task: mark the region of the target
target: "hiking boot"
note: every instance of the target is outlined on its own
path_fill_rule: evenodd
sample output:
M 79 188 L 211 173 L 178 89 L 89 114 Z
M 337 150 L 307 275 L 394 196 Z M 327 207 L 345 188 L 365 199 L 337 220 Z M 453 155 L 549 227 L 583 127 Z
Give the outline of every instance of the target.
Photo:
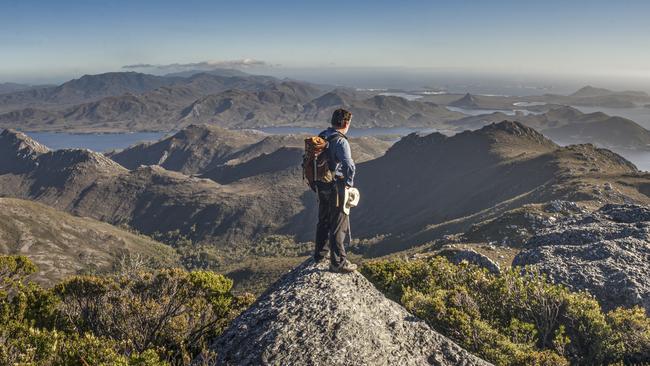
M 349 273 L 353 272 L 357 269 L 357 265 L 352 263 L 347 260 L 345 260 L 341 265 L 337 266 L 330 265 L 330 271 L 338 273 Z
M 325 251 L 327 252 L 317 254 L 312 257 L 315 263 L 318 263 L 324 259 L 328 258 L 330 256 L 330 252 L 329 251 Z

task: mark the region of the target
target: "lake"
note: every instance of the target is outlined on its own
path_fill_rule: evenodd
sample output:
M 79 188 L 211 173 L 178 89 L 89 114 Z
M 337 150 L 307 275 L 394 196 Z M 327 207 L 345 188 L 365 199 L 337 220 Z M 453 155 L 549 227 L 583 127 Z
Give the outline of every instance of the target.
M 151 132 L 82 134 L 72 133 L 38 132 L 24 132 L 29 136 L 53 150 L 71 148 L 85 148 L 93 151 L 104 152 L 123 149 L 142 142 L 154 142 L 176 132 Z M 348 137 L 381 136 L 405 136 L 414 132 L 425 134 L 435 132 L 435 129 L 425 128 L 378 128 L 356 129 L 352 128 L 348 133 Z M 270 134 L 297 134 L 316 135 L 321 132 L 324 128 L 278 127 L 254 129 Z
M 388 96 L 394 96 L 399 97 L 412 101 L 422 98 L 422 95 L 412 94 L 404 92 L 382 92 L 384 93 L 379 93 L 379 95 Z
M 123 149 L 141 142 L 157 141 L 168 134 L 165 132 L 144 132 L 122 133 L 73 134 L 69 133 L 39 132 L 24 132 L 29 136 L 37 141 L 54 150 L 69 148 L 84 148 L 99 152 L 105 152 L 113 150 Z
M 426 128 L 351 128 L 346 135 L 349 137 L 384 136 L 405 136 L 413 132 L 426 134 L 427 133 L 431 133 L 436 131 L 436 129 Z M 326 128 L 313 128 L 291 127 L 270 127 L 268 128 L 260 128 L 255 130 L 264 132 L 270 134 L 294 134 L 317 135 Z
M 491 114 L 497 112 L 499 112 L 509 116 L 515 116 L 518 112 L 524 115 L 535 114 L 541 114 L 544 112 L 536 112 L 523 109 L 504 110 L 488 109 L 470 109 L 450 106 L 446 106 L 446 109 L 457 112 L 472 116 L 477 116 L 487 114 Z

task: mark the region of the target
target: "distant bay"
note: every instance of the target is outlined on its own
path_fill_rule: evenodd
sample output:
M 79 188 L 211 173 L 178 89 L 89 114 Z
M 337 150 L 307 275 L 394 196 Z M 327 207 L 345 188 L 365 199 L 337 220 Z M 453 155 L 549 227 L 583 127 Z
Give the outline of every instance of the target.
M 518 113 L 522 113 L 523 115 L 536 114 L 541 114 L 544 112 L 537 112 L 531 111 L 524 109 L 515 109 L 511 110 L 499 109 L 475 109 L 463 108 L 459 107 L 447 106 L 446 108 L 451 111 L 457 112 L 472 116 L 476 116 L 489 114 L 496 113 L 502 113 L 509 116 L 514 116 Z
M 165 132 L 144 132 L 122 133 L 87 133 L 82 134 L 70 133 L 40 132 L 24 132 L 29 136 L 53 150 L 72 148 L 83 148 L 99 152 L 123 149 L 141 142 L 157 141 L 168 134 Z
M 427 134 L 438 131 L 436 129 L 426 128 L 413 128 L 397 127 L 395 128 L 351 128 L 346 135 L 349 137 L 362 137 L 373 136 L 377 137 L 390 136 L 405 136 L 411 133 Z M 255 130 L 274 135 L 283 134 L 294 134 L 317 135 L 327 127 L 325 126 L 321 128 L 286 127 L 272 127 L 255 129 Z
M 170 132 L 143 132 L 121 133 L 71 133 L 49 132 L 24 132 L 29 136 L 53 150 L 72 148 L 83 148 L 99 152 L 106 152 L 114 150 L 120 150 L 133 145 L 144 142 L 154 142 L 174 133 L 176 131 Z M 362 129 L 351 129 L 348 134 L 349 137 L 362 137 L 366 136 L 387 137 L 391 137 L 395 140 L 414 132 L 423 134 L 435 132 L 435 129 L 423 128 L 366 128 Z M 274 127 L 254 129 L 269 134 L 305 134 L 316 135 L 327 127 L 321 128 L 283 127 Z

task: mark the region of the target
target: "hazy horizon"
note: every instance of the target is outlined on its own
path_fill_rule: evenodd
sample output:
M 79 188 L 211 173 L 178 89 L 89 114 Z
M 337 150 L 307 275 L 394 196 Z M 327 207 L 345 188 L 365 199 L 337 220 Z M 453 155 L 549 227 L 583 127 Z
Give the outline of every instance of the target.
M 546 93 L 569 94 L 587 85 L 615 90 L 638 90 L 650 93 L 650 80 L 631 78 L 571 76 L 561 76 L 541 74 L 530 74 L 484 73 L 456 70 L 440 70 L 408 68 L 360 68 L 331 67 L 325 68 L 285 68 L 281 67 L 269 68 L 248 68 L 228 67 L 253 74 L 274 76 L 280 78 L 287 78 L 340 87 L 413 90 L 424 89 L 437 89 L 455 93 L 489 94 L 502 95 L 541 95 Z M 7 80 L 0 79 L 0 83 L 9 82 L 33 85 L 58 85 L 86 74 L 80 73 L 54 78 L 46 78 L 35 76 L 31 78 Z M 140 72 L 158 75 L 171 74 L 173 70 L 166 72 L 151 70 L 136 70 Z M 96 73 L 135 71 L 122 69 L 97 71 Z M 197 68 L 196 71 L 211 69 Z M 183 69 L 179 71 L 190 71 Z
M 0 14 L 0 45 L 4 51 L 0 63 L 0 82 L 16 82 L 32 84 L 59 83 L 82 75 L 114 71 L 135 71 L 159 74 L 180 70 L 226 67 L 257 73 L 339 84 L 358 73 L 359 87 L 381 86 L 377 79 L 384 72 L 389 79 L 424 79 L 446 75 L 528 82 L 534 81 L 537 86 L 565 84 L 562 88 L 588 84 L 607 87 L 650 90 L 650 48 L 647 43 L 650 25 L 645 19 L 650 3 L 642 1 L 609 2 L 605 1 L 577 1 L 517 2 L 513 1 L 477 2 L 374 1 L 313 3 L 296 1 L 231 3 L 202 1 L 171 2 L 19 1 L 11 0 L 3 4 Z

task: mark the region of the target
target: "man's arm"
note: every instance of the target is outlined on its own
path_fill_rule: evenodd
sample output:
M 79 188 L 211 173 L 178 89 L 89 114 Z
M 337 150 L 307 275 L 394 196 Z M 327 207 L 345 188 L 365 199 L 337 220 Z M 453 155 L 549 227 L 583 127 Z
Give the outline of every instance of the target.
M 341 170 L 344 176 L 345 185 L 351 187 L 353 186 L 355 171 L 355 164 L 352 158 L 351 149 L 348 141 L 344 138 L 340 138 L 337 145 L 336 154 L 336 158 L 341 164 Z

